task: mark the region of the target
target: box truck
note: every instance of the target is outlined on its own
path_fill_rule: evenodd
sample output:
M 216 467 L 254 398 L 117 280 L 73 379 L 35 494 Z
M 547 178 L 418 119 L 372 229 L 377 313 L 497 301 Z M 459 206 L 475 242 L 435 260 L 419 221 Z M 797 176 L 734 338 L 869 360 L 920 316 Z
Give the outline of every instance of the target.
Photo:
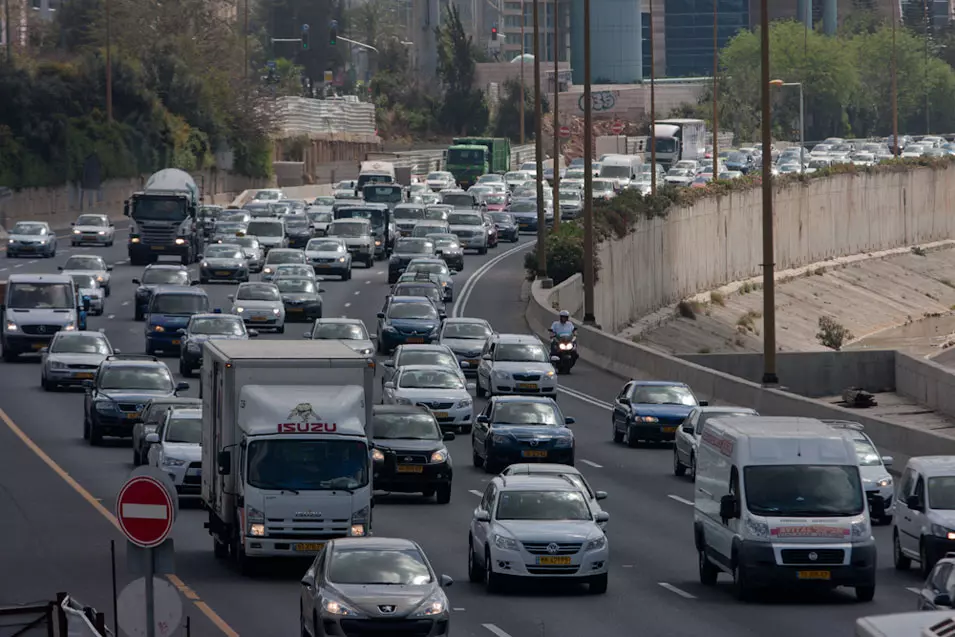
M 202 501 L 209 514 L 208 529 L 212 537 L 216 557 L 235 559 L 243 573 L 251 571 L 257 559 L 315 555 L 329 539 L 370 534 L 372 496 L 370 447 L 375 364 L 372 358 L 359 354 L 340 341 L 244 341 L 215 340 L 204 345 L 201 386 L 203 406 L 202 456 Z

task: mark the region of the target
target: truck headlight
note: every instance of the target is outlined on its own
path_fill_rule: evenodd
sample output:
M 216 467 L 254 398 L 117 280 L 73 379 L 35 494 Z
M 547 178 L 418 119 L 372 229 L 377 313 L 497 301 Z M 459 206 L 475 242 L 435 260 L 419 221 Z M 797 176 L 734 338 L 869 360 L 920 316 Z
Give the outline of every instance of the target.
M 245 511 L 246 515 L 246 523 L 248 526 L 248 535 L 260 537 L 265 535 L 264 513 L 253 507 L 246 507 Z
M 181 238 L 176 238 L 175 240 L 175 244 L 178 245 L 184 245 L 185 243 L 185 239 Z

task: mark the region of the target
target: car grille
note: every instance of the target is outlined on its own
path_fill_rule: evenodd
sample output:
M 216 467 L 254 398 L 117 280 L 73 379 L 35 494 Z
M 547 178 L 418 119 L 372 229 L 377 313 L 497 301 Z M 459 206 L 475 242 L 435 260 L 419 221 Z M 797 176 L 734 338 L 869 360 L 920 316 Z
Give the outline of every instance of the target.
M 269 538 L 280 539 L 322 538 L 327 536 L 329 539 L 349 534 L 350 519 L 324 519 L 312 518 L 304 519 L 266 518 L 266 534 Z
M 22 325 L 20 328 L 24 334 L 39 335 L 51 335 L 59 331 L 63 327 L 60 325 Z
M 396 635 L 411 637 L 426 637 L 432 633 L 435 622 L 430 619 L 397 619 L 393 620 L 381 619 L 341 619 L 339 624 L 347 637 L 358 637 L 366 635 L 386 635 L 390 637 Z
M 431 332 L 431 328 L 399 328 L 399 333 L 407 335 L 426 335 Z
M 189 471 L 187 473 L 184 477 L 183 482 L 184 485 L 201 485 L 201 475 L 190 475 Z M 201 470 L 201 462 L 193 462 L 188 465 L 188 470 L 196 470 Z
M 312 259 L 313 264 L 314 263 L 333 263 L 337 261 L 337 259 L 335 258 L 319 258 L 317 257 Z
M 536 381 L 540 380 L 541 376 L 540 374 L 526 374 L 516 373 L 512 375 L 515 381 Z
M 117 406 L 120 411 L 127 412 L 138 412 L 142 409 L 143 405 L 134 403 L 117 403 Z
M 782 549 L 780 552 L 783 564 L 820 564 L 831 565 L 844 563 L 845 551 L 842 549 Z M 812 559 L 811 554 L 815 554 L 816 559 Z
M 535 575 L 573 575 L 577 573 L 580 567 L 575 565 L 573 566 L 526 566 L 528 573 Z
M 429 464 L 429 455 L 418 453 L 399 452 L 391 451 L 388 455 L 392 455 L 397 463 L 404 464 Z
M 581 549 L 582 543 L 568 543 L 528 542 L 521 542 L 526 551 L 534 555 L 572 555 L 577 553 Z M 556 552 L 549 552 L 548 547 L 552 544 L 556 544 L 558 548 Z
M 454 402 L 418 402 L 417 405 L 431 409 L 449 409 L 453 406 Z
M 657 416 L 657 420 L 659 424 L 668 425 L 678 425 L 682 424 L 686 417 L 672 416 Z
M 469 238 L 474 237 L 476 233 L 469 230 L 455 230 L 454 233 L 457 236 L 461 238 Z
M 70 364 L 67 369 L 76 370 L 92 370 L 94 371 L 98 369 L 98 365 L 84 364 Z

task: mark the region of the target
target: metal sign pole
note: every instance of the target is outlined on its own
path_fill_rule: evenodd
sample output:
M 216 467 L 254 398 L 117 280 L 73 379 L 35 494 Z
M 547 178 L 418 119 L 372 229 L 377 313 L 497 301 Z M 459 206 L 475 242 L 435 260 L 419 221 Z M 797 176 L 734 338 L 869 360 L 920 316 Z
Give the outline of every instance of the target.
M 154 584 L 153 580 L 155 568 L 154 557 L 154 549 L 150 548 L 146 549 L 145 588 L 146 632 L 146 637 L 155 637 L 154 600 Z

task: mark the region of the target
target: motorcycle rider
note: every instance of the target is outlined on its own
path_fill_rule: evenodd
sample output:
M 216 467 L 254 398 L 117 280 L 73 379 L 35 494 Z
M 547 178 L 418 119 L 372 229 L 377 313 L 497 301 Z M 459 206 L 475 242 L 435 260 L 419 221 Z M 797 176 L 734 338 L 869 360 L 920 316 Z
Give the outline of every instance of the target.
M 570 320 L 570 315 L 568 311 L 563 310 L 559 312 L 558 320 L 553 322 L 549 330 L 551 337 L 551 356 L 559 356 L 558 341 L 560 337 L 567 336 L 572 336 L 576 334 L 577 328 Z M 571 353 L 575 363 L 578 355 L 575 347 Z

